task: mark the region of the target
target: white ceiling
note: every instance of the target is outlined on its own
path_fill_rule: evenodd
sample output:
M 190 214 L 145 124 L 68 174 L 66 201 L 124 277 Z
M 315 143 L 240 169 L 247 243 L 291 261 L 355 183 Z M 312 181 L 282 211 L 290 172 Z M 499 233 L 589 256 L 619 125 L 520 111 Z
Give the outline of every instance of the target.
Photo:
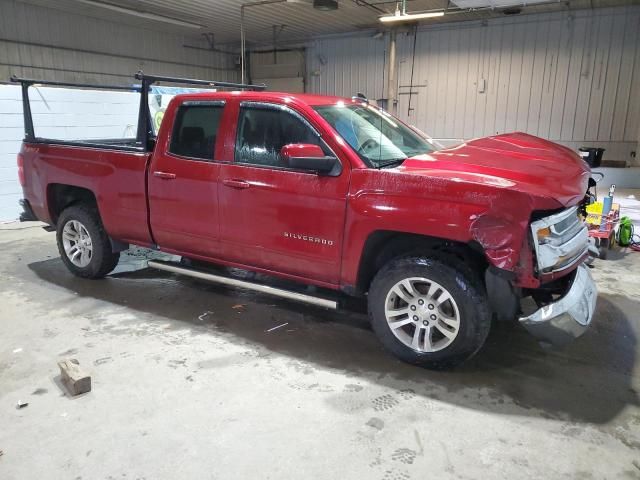
M 378 18 L 384 12 L 393 13 L 396 6 L 395 1 L 369 0 L 370 7 L 363 4 L 363 0 L 339 0 L 339 9 L 331 12 L 325 12 L 314 9 L 310 0 L 296 0 L 291 2 L 268 5 L 253 6 L 245 9 L 245 23 L 248 46 L 271 45 L 274 25 L 285 25 L 278 37 L 280 42 L 302 41 L 321 35 L 345 33 L 365 29 L 382 28 Z M 214 33 L 216 44 L 238 43 L 240 36 L 240 6 L 248 1 L 236 0 L 105 0 L 111 5 L 181 20 L 187 22 L 203 25 L 203 29 L 189 28 L 99 7 L 86 2 L 74 0 L 20 0 L 65 11 L 163 31 L 173 31 L 196 36 L 209 32 Z M 528 13 L 637 4 L 639 0 L 569 0 L 545 5 L 528 5 L 522 8 L 522 13 Z M 466 20 L 474 20 L 504 15 L 500 10 L 489 11 L 485 10 L 476 12 L 459 12 L 423 22 L 430 24 Z M 414 12 L 445 8 L 449 0 L 407 0 L 407 12 Z M 452 2 L 450 9 L 456 9 Z M 202 45 L 206 44 L 203 38 Z

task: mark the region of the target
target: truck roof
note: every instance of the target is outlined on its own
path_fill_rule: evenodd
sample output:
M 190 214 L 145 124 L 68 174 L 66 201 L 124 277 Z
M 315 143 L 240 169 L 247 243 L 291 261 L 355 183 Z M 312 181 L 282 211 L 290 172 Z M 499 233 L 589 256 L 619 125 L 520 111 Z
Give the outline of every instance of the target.
M 204 92 L 180 94 L 176 96 L 180 98 L 185 97 L 194 98 L 192 97 L 212 99 L 224 99 L 232 97 L 236 97 L 249 100 L 258 100 L 273 101 L 279 103 L 286 103 L 297 100 L 297 101 L 311 106 L 330 105 L 340 102 L 349 103 L 354 103 L 354 100 L 344 97 L 312 94 L 300 93 L 274 92 L 256 91 L 237 91 Z

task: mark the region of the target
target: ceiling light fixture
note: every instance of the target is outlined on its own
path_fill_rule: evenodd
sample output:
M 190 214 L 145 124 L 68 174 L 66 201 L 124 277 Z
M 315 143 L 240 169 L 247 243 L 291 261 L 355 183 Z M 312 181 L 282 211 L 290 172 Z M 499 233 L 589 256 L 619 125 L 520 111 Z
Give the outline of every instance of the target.
M 444 16 L 444 11 L 433 12 L 413 13 L 414 14 L 407 13 L 406 8 L 407 0 L 403 0 L 397 3 L 394 15 L 388 15 L 379 17 L 379 20 L 384 23 L 400 22 L 415 21 L 425 19 L 440 17 Z
M 515 6 L 522 7 L 530 5 L 545 3 L 557 3 L 552 0 L 453 0 L 450 2 L 458 7 L 464 9 L 496 8 Z
M 430 12 L 424 13 L 404 14 L 397 12 L 395 13 L 397 14 L 380 17 L 379 20 L 384 23 L 413 21 L 432 18 L 440 17 L 444 16 L 444 12 Z
M 148 12 L 135 10 L 93 0 L 76 0 L 77 2 L 92 6 L 109 10 L 116 12 L 144 18 L 149 20 L 162 22 L 188 28 L 199 29 L 204 28 L 204 26 L 199 24 L 189 22 L 160 15 Z

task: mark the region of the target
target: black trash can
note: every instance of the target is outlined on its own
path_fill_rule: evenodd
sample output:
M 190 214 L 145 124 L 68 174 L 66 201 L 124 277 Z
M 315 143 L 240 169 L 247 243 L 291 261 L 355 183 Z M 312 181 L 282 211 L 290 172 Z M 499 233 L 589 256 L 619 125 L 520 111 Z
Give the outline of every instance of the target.
M 582 158 L 591 168 L 597 168 L 601 165 L 602 161 L 603 154 L 605 150 L 604 148 L 581 147 L 579 149 L 579 153 Z

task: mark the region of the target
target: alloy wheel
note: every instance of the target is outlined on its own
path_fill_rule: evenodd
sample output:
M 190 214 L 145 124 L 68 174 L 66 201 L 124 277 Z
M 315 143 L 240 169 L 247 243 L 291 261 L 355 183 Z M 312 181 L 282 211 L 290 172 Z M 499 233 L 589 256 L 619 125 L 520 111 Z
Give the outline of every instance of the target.
M 82 268 L 88 266 L 91 260 L 93 251 L 92 242 L 91 238 L 87 229 L 82 223 L 76 220 L 69 220 L 64 226 L 62 234 L 63 247 L 68 259 L 76 266 Z
M 388 326 L 397 339 L 409 347 L 421 353 L 436 352 L 448 347 L 457 337 L 460 327 L 460 315 L 458 307 L 454 299 L 448 290 L 436 282 L 425 277 L 412 277 L 397 282 L 388 292 L 385 303 L 385 314 Z

